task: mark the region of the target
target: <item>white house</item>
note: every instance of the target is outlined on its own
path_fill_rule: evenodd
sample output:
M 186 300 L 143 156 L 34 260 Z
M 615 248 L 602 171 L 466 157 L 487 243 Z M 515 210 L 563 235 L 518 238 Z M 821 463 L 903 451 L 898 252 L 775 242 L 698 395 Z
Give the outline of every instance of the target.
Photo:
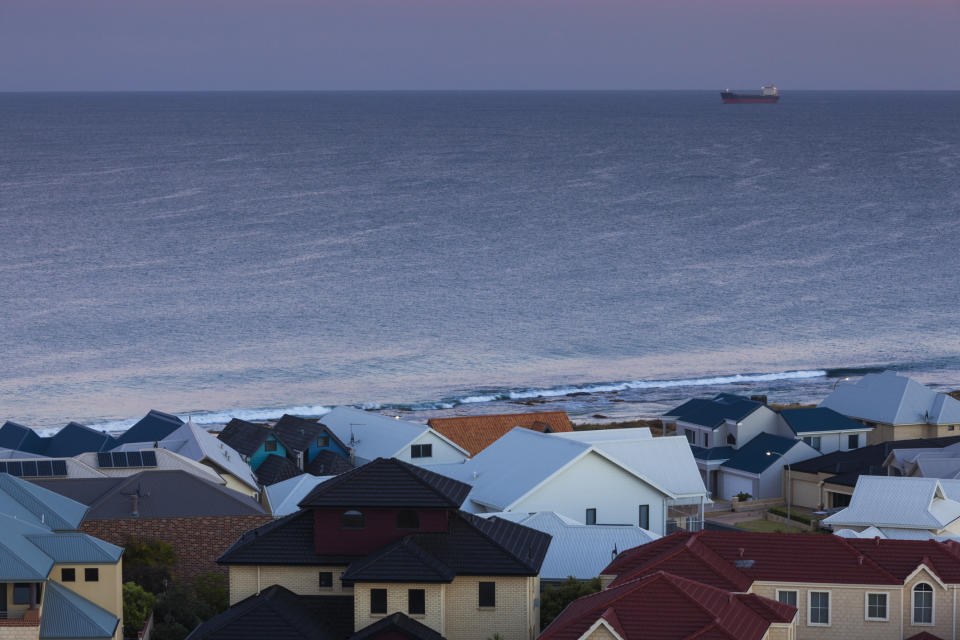
M 794 434 L 822 454 L 855 449 L 866 446 L 867 436 L 873 428 L 825 407 L 811 407 L 813 408 L 783 409 L 779 413 Z
M 887 469 L 888 475 L 895 476 L 954 479 L 960 477 L 960 441 L 949 445 L 938 448 L 900 448 L 892 450 L 883 464 Z
M 761 402 L 740 395 L 721 393 L 710 399 L 694 398 L 667 412 L 660 418 L 666 425 L 674 424 L 677 435 L 686 437 L 691 445 L 707 449 L 728 446 L 737 448 L 745 444 L 761 433 L 766 433 L 788 437 L 793 435 L 778 414 Z
M 960 435 L 960 401 L 892 371 L 876 374 L 867 374 L 855 383 L 842 383 L 819 405 L 843 414 L 874 428 L 868 436 L 868 444 L 897 440 Z
M 360 465 L 379 458 L 395 458 L 419 466 L 461 462 L 470 456 L 468 452 L 447 438 L 425 425 L 388 417 L 378 413 L 359 410 L 348 407 L 337 407 L 320 419 L 321 423 L 333 432 L 339 440 L 351 448 L 355 464 Z
M 476 513 L 507 511 L 522 512 L 554 511 L 575 521 L 590 524 L 635 525 L 660 535 L 681 523 L 696 529 L 702 521 L 703 504 L 709 501 L 687 441 L 681 437 L 652 438 L 649 429 L 627 429 L 558 434 L 545 434 L 518 427 L 513 429 L 474 457 L 461 464 L 433 466 L 432 470 L 472 485 L 473 489 L 461 508 Z
M 844 529 L 859 533 L 868 531 L 885 538 L 924 539 L 934 537 L 960 537 L 960 480 L 947 480 L 931 478 L 914 478 L 864 475 L 859 477 L 849 506 L 823 520 L 823 524 L 837 530 Z
M 482 517 L 499 517 L 550 534 L 552 538 L 540 572 L 541 581 L 561 581 L 571 577 L 581 580 L 588 580 L 599 576 L 602 570 L 621 552 L 647 543 L 661 537 L 637 526 L 607 525 L 587 525 L 554 512 L 527 513 L 523 512 L 496 512 L 482 515 Z

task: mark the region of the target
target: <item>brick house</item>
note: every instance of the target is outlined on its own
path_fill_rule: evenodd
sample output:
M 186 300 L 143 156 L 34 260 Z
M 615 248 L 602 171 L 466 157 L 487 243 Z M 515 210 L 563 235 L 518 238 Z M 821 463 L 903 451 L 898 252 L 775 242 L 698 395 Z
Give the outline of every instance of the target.
M 844 539 L 837 536 L 798 534 L 793 535 L 709 531 L 691 534 L 680 532 L 620 554 L 600 575 L 605 588 L 613 589 L 662 570 L 725 591 L 732 595 L 751 594 L 797 607 L 795 634 L 797 640 L 835 638 L 874 640 L 915 638 L 955 638 L 960 625 L 955 605 L 960 579 L 960 544 L 933 541 Z M 778 632 L 769 638 L 791 638 Z
M 505 640 L 532 640 L 539 632 L 539 573 L 551 536 L 499 518 L 486 519 L 458 510 L 470 489 L 468 485 L 392 458 L 381 458 L 319 484 L 300 502 L 301 510 L 245 534 L 217 560 L 229 568 L 231 610 L 199 628 L 190 637 L 194 640 L 224 637 L 217 630 L 247 608 L 252 608 L 276 584 L 302 600 L 300 610 L 304 616 L 317 609 L 311 598 L 345 598 L 353 613 L 349 629 L 335 629 L 336 620 L 329 615 L 320 622 L 334 638 L 338 632 L 355 633 L 365 638 L 388 637 L 400 627 L 419 630 L 417 637 L 444 637 L 453 640 L 485 640 L 495 633 Z

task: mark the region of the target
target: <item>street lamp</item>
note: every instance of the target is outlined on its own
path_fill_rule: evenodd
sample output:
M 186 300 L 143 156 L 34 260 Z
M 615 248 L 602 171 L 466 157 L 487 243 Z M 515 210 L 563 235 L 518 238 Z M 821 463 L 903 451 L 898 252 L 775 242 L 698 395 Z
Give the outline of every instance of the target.
M 836 390 L 838 385 L 841 381 L 845 382 L 850 380 L 850 377 L 847 377 L 843 378 L 837 379 L 833 387 L 834 392 Z
M 787 481 L 786 499 L 787 505 L 787 515 L 786 532 L 790 534 L 791 514 L 791 504 L 790 485 L 791 481 L 790 468 L 790 463 L 785 461 L 785 466 L 788 472 Z M 776 455 L 784 458 L 783 453 L 768 450 L 766 453 L 767 456 Z

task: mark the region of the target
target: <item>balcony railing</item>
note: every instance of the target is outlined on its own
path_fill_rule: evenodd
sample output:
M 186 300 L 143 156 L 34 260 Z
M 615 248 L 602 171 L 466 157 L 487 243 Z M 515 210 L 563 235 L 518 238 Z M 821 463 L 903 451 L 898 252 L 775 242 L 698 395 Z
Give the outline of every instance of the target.
M 26 613 L 26 610 L 10 610 L 8 611 L 0 611 L 0 620 L 12 620 L 23 619 Z

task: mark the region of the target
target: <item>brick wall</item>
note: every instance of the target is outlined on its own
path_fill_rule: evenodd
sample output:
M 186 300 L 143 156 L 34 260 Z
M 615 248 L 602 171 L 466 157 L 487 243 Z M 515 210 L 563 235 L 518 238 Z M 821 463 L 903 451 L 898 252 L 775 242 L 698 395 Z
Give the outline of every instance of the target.
M 37 640 L 39 637 L 39 622 L 35 620 L 33 621 L 25 621 L 20 618 L 15 620 L 0 620 L 0 639 L 5 640 Z
M 273 520 L 270 515 L 239 515 L 235 516 L 205 516 L 182 518 L 140 518 L 85 520 L 80 527 L 80 531 L 114 544 L 123 546 L 130 537 L 139 541 L 158 539 L 171 545 L 177 554 L 177 561 L 172 572 L 177 578 L 190 579 L 201 573 L 212 572 L 227 574 L 227 568 L 216 564 L 215 560 L 245 532 Z
M 409 583 L 361 583 L 355 586 L 355 600 L 354 613 L 355 623 L 354 630 L 358 631 L 395 612 L 401 612 L 436 631 L 440 634 L 444 634 L 444 598 L 447 585 L 443 584 Z M 372 589 L 387 589 L 387 614 L 371 614 L 370 609 L 370 593 Z M 409 614 L 408 609 L 408 589 L 423 589 L 425 593 L 425 614 Z
M 342 566 L 323 566 L 319 565 L 303 566 L 264 565 L 259 566 L 234 565 L 229 567 L 229 589 L 231 605 L 257 593 L 273 585 L 280 585 L 299 595 L 352 595 L 353 587 L 343 587 L 340 577 L 346 567 Z M 319 572 L 330 572 L 332 576 L 332 586 L 328 588 L 319 588 Z

